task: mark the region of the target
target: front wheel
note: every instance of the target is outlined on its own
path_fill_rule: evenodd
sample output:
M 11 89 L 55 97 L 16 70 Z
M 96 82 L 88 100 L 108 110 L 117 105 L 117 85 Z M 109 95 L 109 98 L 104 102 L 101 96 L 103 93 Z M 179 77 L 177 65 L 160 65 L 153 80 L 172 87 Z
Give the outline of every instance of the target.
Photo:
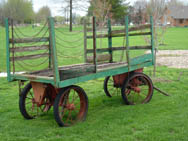
M 49 96 L 45 95 L 43 100 L 42 105 L 39 106 L 35 101 L 34 94 L 31 83 L 28 83 L 24 88 L 22 92 L 21 93 L 19 100 L 19 108 L 21 113 L 25 119 L 32 119 L 37 117 L 46 112 L 50 109 L 51 105 L 51 100 Z
M 151 100 L 153 93 L 153 84 L 151 79 L 146 75 L 142 73 L 133 73 L 128 79 L 124 81 L 121 91 L 122 97 L 125 103 L 125 104 L 129 105 L 142 104 L 147 103 Z
M 70 126 L 76 123 L 76 122 L 85 120 L 87 115 L 88 107 L 88 98 L 86 94 L 83 89 L 77 86 L 69 86 L 71 87 L 64 88 L 60 91 L 55 100 L 54 107 L 54 117 L 59 126 Z

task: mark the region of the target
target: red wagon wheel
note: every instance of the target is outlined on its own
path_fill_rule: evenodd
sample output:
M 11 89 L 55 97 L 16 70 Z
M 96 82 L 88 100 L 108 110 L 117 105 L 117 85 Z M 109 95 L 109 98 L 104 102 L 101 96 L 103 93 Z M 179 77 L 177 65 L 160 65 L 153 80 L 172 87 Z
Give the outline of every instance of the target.
M 55 100 L 54 107 L 54 115 L 55 119 L 59 126 L 70 126 L 76 123 L 76 122 L 85 120 L 87 114 L 88 108 L 88 98 L 86 94 L 83 89 L 77 86 L 70 86 L 70 87 L 62 89 L 57 96 Z
M 153 84 L 151 79 L 146 75 L 142 73 L 134 73 L 126 80 L 125 81 L 122 87 L 121 91 L 122 97 L 125 103 L 128 105 L 143 104 L 149 102 L 151 100 L 153 93 Z
M 106 96 L 111 97 L 119 94 L 120 92 L 120 87 L 116 86 L 115 86 L 114 82 L 113 77 L 109 77 L 111 76 L 107 77 L 106 77 L 104 81 L 104 91 L 106 95 Z
M 24 118 L 28 119 L 32 119 L 35 118 L 40 115 L 48 111 L 49 111 L 49 110 L 51 106 L 51 102 L 50 97 L 49 97 L 46 95 L 43 100 L 43 103 L 40 105 L 39 105 L 35 102 L 34 95 L 32 87 L 32 86 L 30 83 L 26 85 L 21 93 L 19 100 L 19 107 L 20 111 Z

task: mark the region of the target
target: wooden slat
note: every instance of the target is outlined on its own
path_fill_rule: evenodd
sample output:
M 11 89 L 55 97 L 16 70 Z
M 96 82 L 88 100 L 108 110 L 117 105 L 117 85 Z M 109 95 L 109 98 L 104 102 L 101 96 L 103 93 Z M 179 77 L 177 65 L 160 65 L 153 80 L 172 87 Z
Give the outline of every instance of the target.
M 67 69 L 68 68 L 64 68 L 60 70 L 59 71 L 61 80 L 65 80 L 67 79 L 74 78 L 90 74 L 95 72 L 95 66 L 93 65 L 83 65 L 85 66 L 80 66 L 74 67 Z
M 144 30 L 149 28 L 152 26 L 149 24 L 145 25 L 143 25 L 135 27 L 133 27 L 129 28 L 129 32 L 134 31 Z M 113 29 L 112 34 L 122 33 L 125 33 L 125 29 L 120 29 L 122 30 L 114 30 Z
M 49 38 L 48 37 L 45 37 L 41 38 L 27 38 L 17 39 L 13 39 L 15 40 L 11 39 L 8 41 L 11 43 L 25 43 L 38 42 L 45 42 L 49 41 Z
M 97 62 L 103 62 L 108 61 L 109 62 L 111 58 L 110 54 L 105 54 L 107 55 L 98 55 L 97 58 Z M 87 59 L 88 64 L 89 63 L 93 63 L 94 61 L 93 60 L 93 56 L 88 56 Z
M 151 32 L 143 32 L 139 33 L 130 33 L 129 36 L 138 36 L 151 35 Z M 122 34 L 112 34 L 111 37 L 123 37 L 127 35 L 124 33 Z M 96 38 L 108 38 L 108 35 L 107 34 L 103 34 L 101 35 L 97 35 Z M 87 36 L 87 39 L 91 39 L 94 37 L 90 36 Z
M 26 52 L 31 51 L 42 50 L 49 49 L 49 45 L 43 45 L 41 46 L 32 46 L 22 47 L 10 48 L 10 51 L 13 52 Z
M 138 36 L 147 35 L 151 35 L 151 32 L 142 32 L 144 33 L 140 32 L 142 33 L 130 33 L 129 36 Z
M 87 28 L 87 30 L 86 28 L 87 32 L 92 32 L 93 31 L 92 28 Z
M 141 50 L 150 49 L 153 47 L 149 46 L 132 46 L 128 49 L 133 50 Z M 126 50 L 126 47 L 112 47 L 112 51 L 117 51 Z M 98 53 L 109 52 L 109 48 L 104 48 L 100 49 L 97 49 L 97 51 Z M 87 53 L 93 53 L 93 49 L 87 49 Z
M 43 57 L 45 57 L 49 56 L 49 53 L 45 53 L 41 54 L 31 55 L 23 56 L 19 56 L 12 58 L 14 57 L 10 57 L 10 60 L 13 61 L 13 60 L 16 61 L 21 61 L 28 60 L 35 59 Z

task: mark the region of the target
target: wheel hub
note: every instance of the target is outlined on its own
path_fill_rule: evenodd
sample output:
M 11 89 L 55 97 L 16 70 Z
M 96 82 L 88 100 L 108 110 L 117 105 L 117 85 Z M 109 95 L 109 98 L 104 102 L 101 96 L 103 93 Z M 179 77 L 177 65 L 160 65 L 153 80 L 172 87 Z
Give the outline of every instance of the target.
M 141 92 L 141 88 L 137 87 L 133 87 L 133 89 L 136 93 L 140 93 Z
M 67 104 L 66 107 L 68 110 L 74 110 L 75 109 L 75 105 L 73 104 Z

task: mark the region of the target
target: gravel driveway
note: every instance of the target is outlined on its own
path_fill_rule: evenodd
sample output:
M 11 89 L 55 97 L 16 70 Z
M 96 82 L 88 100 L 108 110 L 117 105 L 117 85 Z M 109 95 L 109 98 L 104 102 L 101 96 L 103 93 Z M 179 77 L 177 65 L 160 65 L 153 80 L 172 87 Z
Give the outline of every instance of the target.
M 170 68 L 188 68 L 188 50 L 161 50 L 157 52 L 157 65 L 160 66 L 168 66 Z

